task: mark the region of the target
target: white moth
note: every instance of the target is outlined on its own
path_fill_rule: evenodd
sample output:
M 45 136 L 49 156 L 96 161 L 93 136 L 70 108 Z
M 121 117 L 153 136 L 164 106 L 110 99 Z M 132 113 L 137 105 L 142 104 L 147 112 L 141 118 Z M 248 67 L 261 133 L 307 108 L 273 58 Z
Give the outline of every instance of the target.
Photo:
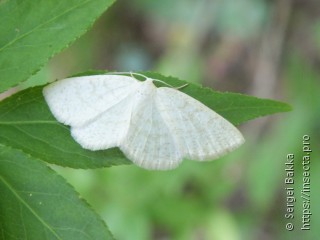
M 177 167 L 184 158 L 201 161 L 215 159 L 233 150 L 243 143 L 244 139 L 240 132 L 228 121 L 198 101 L 174 88 L 166 87 L 156 87 L 153 83 L 154 79 L 146 78 L 145 82 L 136 80 L 133 76 L 115 75 L 96 75 L 90 76 L 68 78 L 53 83 L 43 88 L 43 93 L 51 111 L 58 121 L 71 127 L 71 135 L 83 148 L 91 150 L 101 150 L 115 147 L 119 147 L 126 157 L 139 166 L 148 169 L 171 169 Z

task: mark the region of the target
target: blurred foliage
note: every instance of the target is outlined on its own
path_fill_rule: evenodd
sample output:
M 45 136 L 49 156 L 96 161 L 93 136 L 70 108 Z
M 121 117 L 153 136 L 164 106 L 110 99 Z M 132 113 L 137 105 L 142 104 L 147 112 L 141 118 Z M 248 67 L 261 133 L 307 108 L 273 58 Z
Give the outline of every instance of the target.
M 176 170 L 165 172 L 146 171 L 133 166 L 122 166 L 99 170 L 77 170 L 54 167 L 69 181 L 106 221 L 112 233 L 119 239 L 216 239 L 220 240 L 247 239 L 317 239 L 320 232 L 317 227 L 320 223 L 320 189 L 315 185 L 320 183 L 319 145 L 320 115 L 319 85 L 320 33 L 320 1 L 269 1 L 265 0 L 215 1 L 195 1 L 185 0 L 175 1 L 119 0 L 95 25 L 91 30 L 71 47 L 53 59 L 44 74 L 53 79 L 65 77 L 89 69 L 103 69 L 125 71 L 152 70 L 203 84 L 216 89 L 256 94 L 254 76 L 260 76 L 257 68 L 263 43 L 282 33 L 284 39 L 277 49 L 278 59 L 273 58 L 273 44 L 266 48 L 270 58 L 263 62 L 266 70 L 271 63 L 277 63 L 272 72 L 277 78 L 258 84 L 259 90 L 275 98 L 288 102 L 293 106 L 294 111 L 276 116 L 247 123 L 241 127 L 247 141 L 241 149 L 217 161 L 203 163 L 185 162 Z M 310 135 L 313 152 L 311 156 L 311 231 L 301 231 L 302 201 L 300 195 L 302 187 L 302 137 L 305 133 Z M 295 230 L 290 232 L 285 229 L 286 193 L 284 189 L 285 163 L 287 153 L 295 153 Z M 284 21 L 282 11 L 289 11 L 288 5 L 291 9 Z

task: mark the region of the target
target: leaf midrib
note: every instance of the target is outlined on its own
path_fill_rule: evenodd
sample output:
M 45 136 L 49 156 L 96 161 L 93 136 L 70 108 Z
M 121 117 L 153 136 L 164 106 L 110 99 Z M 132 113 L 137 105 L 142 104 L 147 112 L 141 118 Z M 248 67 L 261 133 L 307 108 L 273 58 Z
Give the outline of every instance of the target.
M 62 240 L 62 238 L 56 233 L 52 227 L 41 218 L 29 204 L 25 201 L 24 200 L 12 186 L 1 176 L 0 177 L 1 181 L 4 183 L 16 198 L 39 220 L 41 224 L 47 228 L 57 239 Z
M 25 37 L 29 35 L 35 31 L 36 30 L 50 23 L 66 14 L 77 8 L 90 2 L 90 0 L 88 1 L 82 2 L 82 3 L 75 6 L 67 10 L 59 15 L 56 16 L 41 24 L 35 27 L 28 32 L 25 33 L 14 39 L 10 42 L 5 45 L 1 48 L 0 47 L 0 52 L 12 45 L 16 42 Z
M 250 107 L 246 106 L 240 106 L 238 107 L 230 107 L 224 108 L 220 110 L 221 109 L 215 109 L 215 111 L 223 112 L 232 111 L 240 110 L 253 109 L 266 109 L 264 108 L 270 109 L 272 108 L 278 110 L 278 109 L 282 109 L 282 111 L 289 111 L 291 110 L 290 107 L 287 107 L 285 110 L 283 106 L 248 106 Z
M 0 125 L 24 125 L 41 124 L 47 124 L 62 125 L 60 124 L 56 121 L 50 120 L 52 121 L 14 121 L 0 122 Z

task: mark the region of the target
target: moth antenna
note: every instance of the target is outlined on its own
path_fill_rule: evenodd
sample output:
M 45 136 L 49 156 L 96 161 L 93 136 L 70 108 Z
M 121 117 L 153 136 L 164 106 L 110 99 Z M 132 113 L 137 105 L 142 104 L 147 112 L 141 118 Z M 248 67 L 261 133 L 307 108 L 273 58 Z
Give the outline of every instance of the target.
M 107 73 L 107 75 L 116 74 L 130 74 L 131 76 L 131 77 L 135 78 L 134 75 L 140 76 L 145 78 L 146 80 L 148 77 L 142 74 L 136 73 L 129 71 L 131 72 L 117 72 Z
M 189 85 L 188 83 L 187 83 L 183 85 L 175 88 L 175 89 L 179 90 Z
M 161 80 L 157 79 L 152 79 L 153 81 L 157 81 L 162 83 L 172 88 L 175 88 L 173 86 Z
M 158 79 L 154 79 L 152 78 L 153 81 L 157 81 L 163 83 L 163 84 L 168 86 L 177 90 L 179 90 L 189 85 L 188 83 L 185 84 L 181 86 L 177 87 L 175 87 L 163 81 Z M 131 76 L 131 77 L 135 78 L 134 75 L 140 76 L 146 78 L 144 79 L 148 79 L 148 77 L 144 75 L 139 73 L 135 73 L 130 71 L 131 72 L 115 72 L 113 73 L 122 74 L 130 74 Z

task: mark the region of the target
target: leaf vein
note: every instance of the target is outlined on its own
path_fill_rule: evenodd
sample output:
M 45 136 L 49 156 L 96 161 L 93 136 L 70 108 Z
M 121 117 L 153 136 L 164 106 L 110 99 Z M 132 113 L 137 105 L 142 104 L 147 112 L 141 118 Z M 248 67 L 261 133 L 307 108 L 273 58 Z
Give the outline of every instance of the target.
M 60 14 L 52 18 L 47 21 L 40 24 L 29 31 L 14 39 L 10 42 L 5 45 L 1 48 L 0 47 L 0 52 L 12 45 L 16 42 L 26 37 L 31 34 L 35 31 L 61 17 L 77 8 L 90 2 L 90 0 L 89 1 L 85 1 L 79 4 L 72 7 L 73 8 L 68 9 Z
M 27 209 L 38 219 L 40 223 L 44 226 L 58 239 L 62 240 L 62 239 L 54 230 L 51 226 L 40 217 L 32 207 L 28 204 L 8 182 L 1 176 L 0 177 L 1 181 L 5 184 L 12 193 Z

